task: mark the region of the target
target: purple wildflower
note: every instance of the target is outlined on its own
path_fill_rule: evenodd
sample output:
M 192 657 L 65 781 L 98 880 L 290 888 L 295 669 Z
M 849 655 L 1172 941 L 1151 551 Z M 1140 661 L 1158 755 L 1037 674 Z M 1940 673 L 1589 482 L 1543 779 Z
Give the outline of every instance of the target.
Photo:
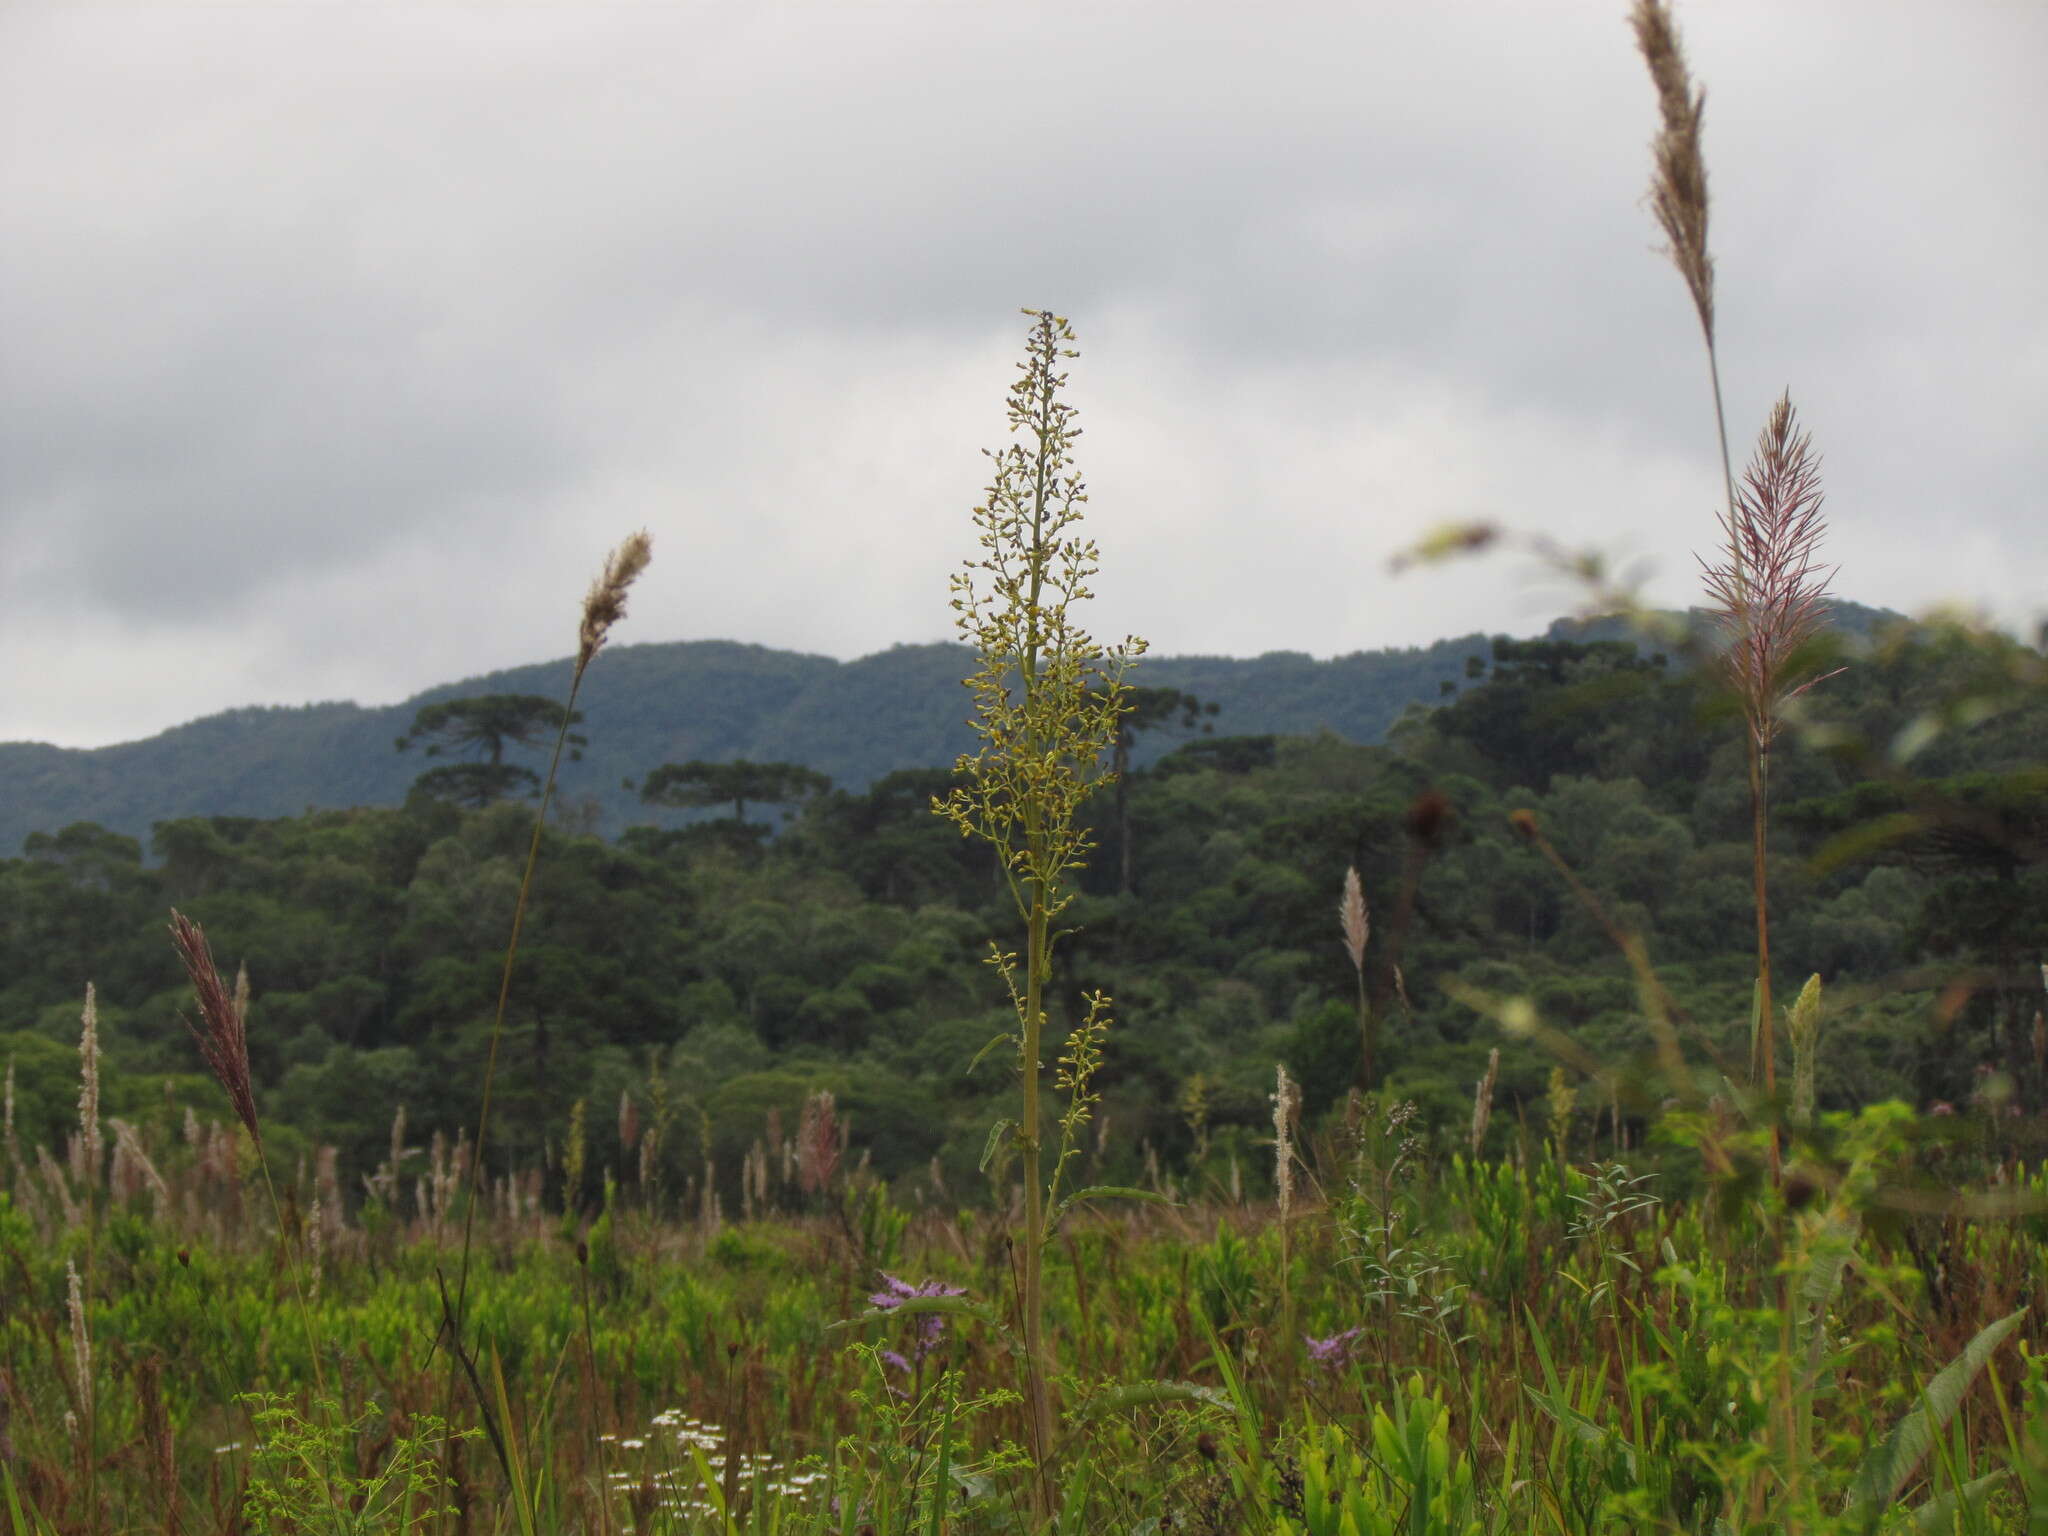
M 907 1299 L 936 1298 L 963 1295 L 964 1289 L 931 1279 L 916 1287 L 884 1271 L 881 1276 L 885 1289 L 872 1294 L 869 1299 L 874 1306 L 884 1309 L 892 1309 Z
M 1321 1339 L 1303 1336 L 1310 1359 L 1331 1369 L 1335 1369 L 1349 1363 L 1353 1353 L 1353 1343 L 1362 1332 L 1362 1327 L 1354 1327 Z
M 881 1273 L 884 1288 L 870 1295 L 869 1300 L 877 1309 L 892 1310 L 908 1300 L 961 1296 L 965 1289 L 936 1280 L 929 1280 L 915 1287 L 885 1271 Z M 914 1360 L 921 1361 L 936 1347 L 944 1332 L 944 1317 L 935 1313 L 918 1318 Z M 883 1351 L 883 1359 L 908 1371 L 911 1363 L 893 1351 Z

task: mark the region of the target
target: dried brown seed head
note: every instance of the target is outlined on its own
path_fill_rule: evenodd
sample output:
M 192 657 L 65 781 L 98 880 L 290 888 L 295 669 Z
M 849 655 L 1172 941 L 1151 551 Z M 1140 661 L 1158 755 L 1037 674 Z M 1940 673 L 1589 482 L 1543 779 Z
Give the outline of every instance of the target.
M 578 679 L 604 643 L 610 630 L 625 615 L 627 591 L 651 561 L 651 537 L 643 530 L 631 536 L 608 555 L 602 572 L 589 591 L 584 602 L 575 671 Z

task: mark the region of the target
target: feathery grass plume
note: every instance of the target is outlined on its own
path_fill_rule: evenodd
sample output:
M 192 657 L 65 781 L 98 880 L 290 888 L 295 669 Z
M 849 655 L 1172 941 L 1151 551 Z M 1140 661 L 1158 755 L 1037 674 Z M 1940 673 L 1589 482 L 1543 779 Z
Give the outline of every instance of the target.
M 1577 1088 L 1569 1082 L 1566 1070 L 1561 1064 L 1551 1067 L 1546 1093 L 1551 1136 L 1560 1162 L 1569 1161 L 1568 1150 L 1572 1117 L 1577 1103 Z
M 320 1197 L 316 1194 L 308 1211 L 306 1233 L 309 1278 L 308 1291 L 311 1299 L 318 1300 L 323 1274 L 323 1251 L 326 1223 L 326 1210 Z
M 1829 616 L 1828 587 L 1832 573 L 1821 570 L 1815 557 L 1825 530 L 1818 464 L 1809 435 L 1799 431 L 1789 395 L 1782 395 L 1774 405 L 1736 497 L 1734 514 L 1720 518 L 1727 545 L 1723 563 L 1701 562 L 1711 613 L 1728 642 L 1724 663 L 1741 703 L 1757 751 L 1767 754 L 1781 727 L 1783 706 L 1835 672 L 1796 680 L 1788 675 L 1799 652 L 1825 627 Z
M 92 1349 L 81 1278 L 74 1262 L 67 1260 L 67 1309 L 69 1317 L 73 1363 L 79 1413 L 84 1422 L 92 1423 L 94 1388 L 92 1361 Z
M 399 1215 L 401 1194 L 400 1173 L 405 1150 L 406 1108 L 402 1103 L 395 1110 L 391 1126 L 387 1162 L 371 1180 L 390 1213 Z
M 651 561 L 651 538 L 644 529 L 630 536 L 608 555 L 598 578 L 594 581 L 584 600 L 574 675 L 578 681 L 604 643 L 612 627 L 625 616 L 627 593 Z
M 1369 914 L 1356 865 L 1347 867 L 1342 898 L 1339 907 L 1344 946 L 1355 970 L 1362 972 L 1364 965 L 1364 954 L 1369 935 Z
M 1497 1081 L 1500 1055 L 1498 1047 L 1490 1049 L 1486 1072 L 1476 1085 L 1469 1143 L 1472 1156 L 1476 1159 L 1481 1152 L 1490 1118 L 1493 1097 Z
M 1807 980 L 1788 1013 L 1787 1034 L 1794 1061 L 1794 1082 L 1791 1111 L 1794 1122 L 1802 1126 L 1812 1124 L 1815 1103 L 1815 1075 L 1822 1008 L 1822 980 L 1816 972 Z
M 1294 1189 L 1294 1129 L 1298 1122 L 1301 1103 L 1300 1091 L 1282 1063 L 1276 1070 L 1276 1092 L 1272 1097 L 1275 1134 L 1275 1185 L 1279 1216 L 1283 1229 L 1291 1214 Z
M 640 1122 L 637 1104 L 628 1088 L 622 1088 L 620 1098 L 617 1118 L 619 1143 L 622 1154 L 629 1155 L 637 1151 L 640 1138 Z
M 1275 1183 L 1280 1245 L 1281 1337 L 1291 1340 L 1295 1336 L 1292 1279 L 1292 1256 L 1289 1220 L 1292 1210 L 1294 1190 L 1294 1139 L 1301 1108 L 1301 1094 L 1282 1063 L 1276 1066 L 1276 1091 L 1272 1097 L 1275 1135 Z M 1291 1371 L 1291 1365 L 1283 1364 L 1283 1372 Z M 1235 1177 L 1236 1165 L 1233 1157 L 1232 1168 Z
M 160 1220 L 168 1209 L 170 1193 L 166 1183 L 145 1150 L 135 1127 L 123 1119 L 115 1118 L 110 1121 L 115 1134 L 115 1171 L 109 1181 L 116 1185 L 123 1199 L 128 1199 L 145 1189 L 150 1193 L 155 1213 Z
M 1342 896 L 1338 908 L 1344 949 L 1354 969 L 1356 988 L 1356 1005 L 1361 1044 L 1361 1089 L 1369 1092 L 1373 1084 L 1376 1052 L 1376 1022 L 1372 1016 L 1365 981 L 1365 953 L 1370 931 L 1370 916 L 1358 871 L 1354 865 L 1347 867 Z
M 1705 93 L 1692 82 L 1674 22 L 1664 0 L 1638 0 L 1630 20 L 1659 98 L 1660 130 L 1652 145 L 1653 173 L 1649 198 L 1653 211 L 1670 244 L 1665 248 L 1691 293 L 1706 347 L 1727 507 L 1734 508 L 1736 497 L 1718 363 L 1713 262 L 1708 242 L 1709 204 L 1701 132 Z
M 64 1169 L 52 1156 L 47 1147 L 39 1145 L 37 1151 L 38 1170 L 46 1188 L 61 1211 L 67 1228 L 79 1226 L 83 1219 L 83 1213 L 73 1195 L 70 1181 Z
M 1206 1073 L 1196 1072 L 1186 1079 L 1177 1098 L 1176 1107 L 1190 1132 L 1193 1145 L 1192 1166 L 1198 1169 L 1207 1161 L 1209 1142 L 1210 1095 L 1214 1085 Z
M 81 1086 L 78 1107 L 80 1134 L 78 1165 L 73 1171 L 90 1198 L 91 1191 L 97 1186 L 103 1161 L 104 1144 L 99 1115 L 100 1091 L 100 1048 L 98 1042 L 96 996 L 94 986 L 89 982 L 86 987 L 80 1044 Z
M 648 1063 L 646 1085 L 649 1107 L 648 1123 L 642 1133 L 640 1147 L 640 1177 L 643 1199 L 651 1211 L 659 1204 L 664 1154 L 669 1133 L 676 1118 L 676 1109 L 670 1098 L 669 1083 L 658 1049 L 650 1049 Z
M 1721 520 L 1727 544 L 1723 563 L 1702 563 L 1713 616 L 1727 638 L 1723 664 L 1743 709 L 1748 735 L 1752 809 L 1752 873 L 1756 918 L 1758 1028 L 1752 1052 L 1751 1075 L 1768 1094 L 1775 1093 L 1776 1073 L 1767 867 L 1770 752 L 1787 704 L 1833 673 L 1796 678 L 1792 671 L 1801 651 L 1826 623 L 1828 574 L 1819 569 L 1815 552 L 1825 529 L 1817 463 L 1808 435 L 1800 433 L 1788 394 L 1776 401 L 1729 515 Z
M 818 1195 L 828 1188 L 838 1163 L 842 1145 L 837 1123 L 835 1101 L 831 1092 L 821 1089 L 806 1098 L 801 1112 L 797 1140 L 799 1186 L 807 1194 Z
M 651 1211 L 657 1206 L 659 1199 L 659 1180 L 661 1141 L 658 1119 L 641 1137 L 638 1156 L 638 1179 L 643 1204 Z
M 193 989 L 201 1017 L 200 1025 L 184 1020 L 210 1070 L 227 1094 L 234 1109 L 259 1150 L 263 1140 L 253 1093 L 246 1037 L 246 998 L 240 1007 L 219 974 L 200 926 L 173 908 L 169 928 Z
M 1630 20 L 1659 98 L 1660 130 L 1653 143 L 1653 176 L 1648 200 L 1669 242 L 1666 252 L 1687 282 L 1703 331 L 1711 345 L 1714 335 L 1714 267 L 1708 244 L 1709 203 L 1701 136 L 1705 92 L 1693 85 L 1671 13 L 1662 0 L 1638 0 Z

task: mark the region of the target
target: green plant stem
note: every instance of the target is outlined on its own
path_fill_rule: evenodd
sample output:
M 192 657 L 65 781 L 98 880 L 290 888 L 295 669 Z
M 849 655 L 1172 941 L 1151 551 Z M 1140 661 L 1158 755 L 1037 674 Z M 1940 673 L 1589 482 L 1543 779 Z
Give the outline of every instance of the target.
M 1751 1082 L 1761 1081 L 1767 1100 L 1775 1099 L 1775 1048 L 1772 1000 L 1767 867 L 1768 759 L 1752 724 L 1745 729 L 1747 763 L 1751 790 L 1753 831 L 1753 888 L 1757 934 L 1757 971 L 1760 1011 L 1755 1057 L 1751 1064 Z M 1701 318 L 1707 354 L 1729 527 L 1733 530 L 1737 507 L 1716 343 L 1711 323 L 1703 313 Z M 1754 625 L 1755 618 L 1748 570 L 1741 544 L 1731 531 L 1730 550 L 1740 589 L 1745 597 L 1745 624 Z M 1775 1187 L 1781 1180 L 1781 1157 L 1778 1131 L 1774 1114 L 1767 1130 L 1767 1153 L 1771 1180 Z
M 98 1482 L 98 1394 L 96 1381 L 88 1379 L 80 1383 L 85 1392 L 85 1401 L 80 1403 L 85 1415 L 83 1451 L 89 1529 L 96 1536 L 101 1528 Z M 81 1317 L 90 1343 L 90 1311 L 95 1281 L 99 1212 L 98 1189 L 98 1168 L 90 1170 L 86 1189 L 87 1219 L 86 1269 L 81 1289 Z
M 1376 1047 L 1376 1032 L 1367 992 L 1363 967 L 1355 967 L 1358 1018 L 1360 1031 L 1362 1055 L 1360 1084 L 1362 1093 L 1370 1094 L 1374 1086 Z
M 1768 757 L 1756 748 L 1752 732 L 1751 783 L 1753 817 L 1753 873 L 1759 1000 L 1758 1060 L 1752 1063 L 1752 1076 L 1762 1083 L 1767 1098 L 1775 1094 L 1775 1048 L 1770 945 L 1767 858 L 1768 832 Z M 1775 1177 L 1777 1142 L 1775 1123 L 1770 1137 Z
M 1025 1194 L 1025 1252 L 1022 1290 L 1027 1362 L 1027 1397 L 1034 1442 L 1034 1511 L 1041 1519 L 1051 1513 L 1051 1491 L 1046 1463 L 1053 1443 L 1050 1385 L 1052 1362 L 1043 1316 L 1043 1251 L 1046 1238 L 1040 1126 L 1040 1063 L 1042 1059 L 1043 982 L 1047 960 L 1047 918 L 1041 886 L 1032 881 L 1032 905 L 1028 920 L 1026 1002 L 1023 1035 L 1022 1117 L 1019 1135 Z
M 1025 1011 L 1022 1023 L 1021 1146 L 1026 1203 L 1023 1302 L 1027 1364 L 1027 1404 L 1033 1431 L 1033 1514 L 1043 1523 L 1055 1512 L 1048 1464 L 1053 1445 L 1052 1362 L 1043 1316 L 1043 1252 L 1046 1241 L 1041 1136 L 1040 1081 L 1042 1071 L 1044 985 L 1051 961 L 1046 868 L 1051 859 L 1039 806 L 1027 800 L 1024 810 L 1026 845 L 1029 852 Z M 1041 610 L 1046 566 L 1052 552 L 1046 548 L 1045 525 L 1051 478 L 1049 445 L 1041 428 L 1033 472 L 1029 583 L 1025 607 L 1024 642 L 1019 660 L 1026 719 L 1034 718 L 1033 704 L 1040 684 Z M 1049 368 L 1040 387 L 1039 406 L 1049 422 L 1055 387 Z M 1045 745 L 1035 738 L 1030 745 L 1035 756 Z
M 466 1319 L 466 1291 L 471 1259 L 474 1216 L 479 1199 L 493 1097 L 495 1073 L 509 1001 L 509 992 L 548 810 L 573 717 L 584 669 L 579 667 L 573 678 L 539 802 L 515 904 L 488 1043 L 477 1138 L 469 1172 L 469 1194 L 464 1213 L 463 1239 L 453 1321 L 459 1333 Z

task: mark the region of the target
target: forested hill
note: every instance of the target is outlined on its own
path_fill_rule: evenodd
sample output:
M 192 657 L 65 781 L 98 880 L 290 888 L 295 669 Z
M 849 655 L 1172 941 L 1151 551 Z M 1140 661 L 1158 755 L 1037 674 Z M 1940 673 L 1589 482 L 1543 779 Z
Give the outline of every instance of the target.
M 942 766 L 971 746 L 962 678 L 971 670 L 968 651 L 953 645 L 902 646 L 850 662 L 738 643 L 711 641 L 617 646 L 589 671 L 579 703 L 589 744 L 580 762 L 563 765 L 562 789 L 569 802 L 594 796 L 609 832 L 644 814 L 622 782 L 667 761 L 744 759 L 801 763 L 854 790 L 897 768 Z M 278 816 L 319 808 L 399 803 L 428 762 L 393 747 L 422 704 L 484 693 L 565 695 L 571 663 L 566 659 L 464 679 L 385 708 L 342 703 L 235 709 L 132 742 L 87 751 L 27 743 L 0 744 L 0 852 L 16 852 L 27 834 L 89 820 L 147 841 L 154 822 L 192 815 Z M 1411 701 L 1437 698 L 1441 681 L 1460 675 L 1467 656 L 1486 651 L 1488 639 L 1473 634 L 1421 648 L 1362 653 L 1326 660 L 1286 651 L 1251 659 L 1216 657 L 1146 658 L 1141 670 L 1145 685 L 1183 689 L 1219 706 L 1217 727 L 1233 734 L 1329 731 L 1361 743 L 1377 742 Z M 1175 744 L 1163 730 L 1150 755 Z
M 616 646 L 588 674 L 580 703 L 590 747 L 561 773 L 564 799 L 610 833 L 647 815 L 623 783 L 667 761 L 747 759 L 800 763 L 855 791 L 896 768 L 943 766 L 971 745 L 961 680 L 970 669 L 967 651 L 954 645 L 903 646 L 849 662 L 727 641 Z M 26 835 L 88 820 L 147 842 L 154 822 L 194 815 L 278 816 L 316 808 L 398 804 L 428 763 L 393 746 L 423 704 L 484 693 L 565 695 L 571 663 L 565 659 L 462 679 L 385 708 L 339 703 L 234 709 L 146 739 L 87 751 L 31 743 L 0 743 L 0 854 L 19 850 Z M 1438 701 L 1445 681 L 1463 678 L 1467 657 L 1486 654 L 1490 640 L 1475 633 L 1416 648 L 1361 652 L 1322 661 L 1294 651 L 1256 657 L 1147 657 L 1136 680 L 1147 686 L 1177 688 L 1218 706 L 1215 728 L 1230 735 L 1330 733 L 1359 744 L 1377 743 L 1410 703 Z M 1139 742 L 1138 761 L 1148 761 L 1177 744 L 1169 727 Z M 1866 630 L 1881 613 L 1845 603 L 1838 618 L 1851 631 Z M 1562 620 L 1552 631 L 1597 638 Z

